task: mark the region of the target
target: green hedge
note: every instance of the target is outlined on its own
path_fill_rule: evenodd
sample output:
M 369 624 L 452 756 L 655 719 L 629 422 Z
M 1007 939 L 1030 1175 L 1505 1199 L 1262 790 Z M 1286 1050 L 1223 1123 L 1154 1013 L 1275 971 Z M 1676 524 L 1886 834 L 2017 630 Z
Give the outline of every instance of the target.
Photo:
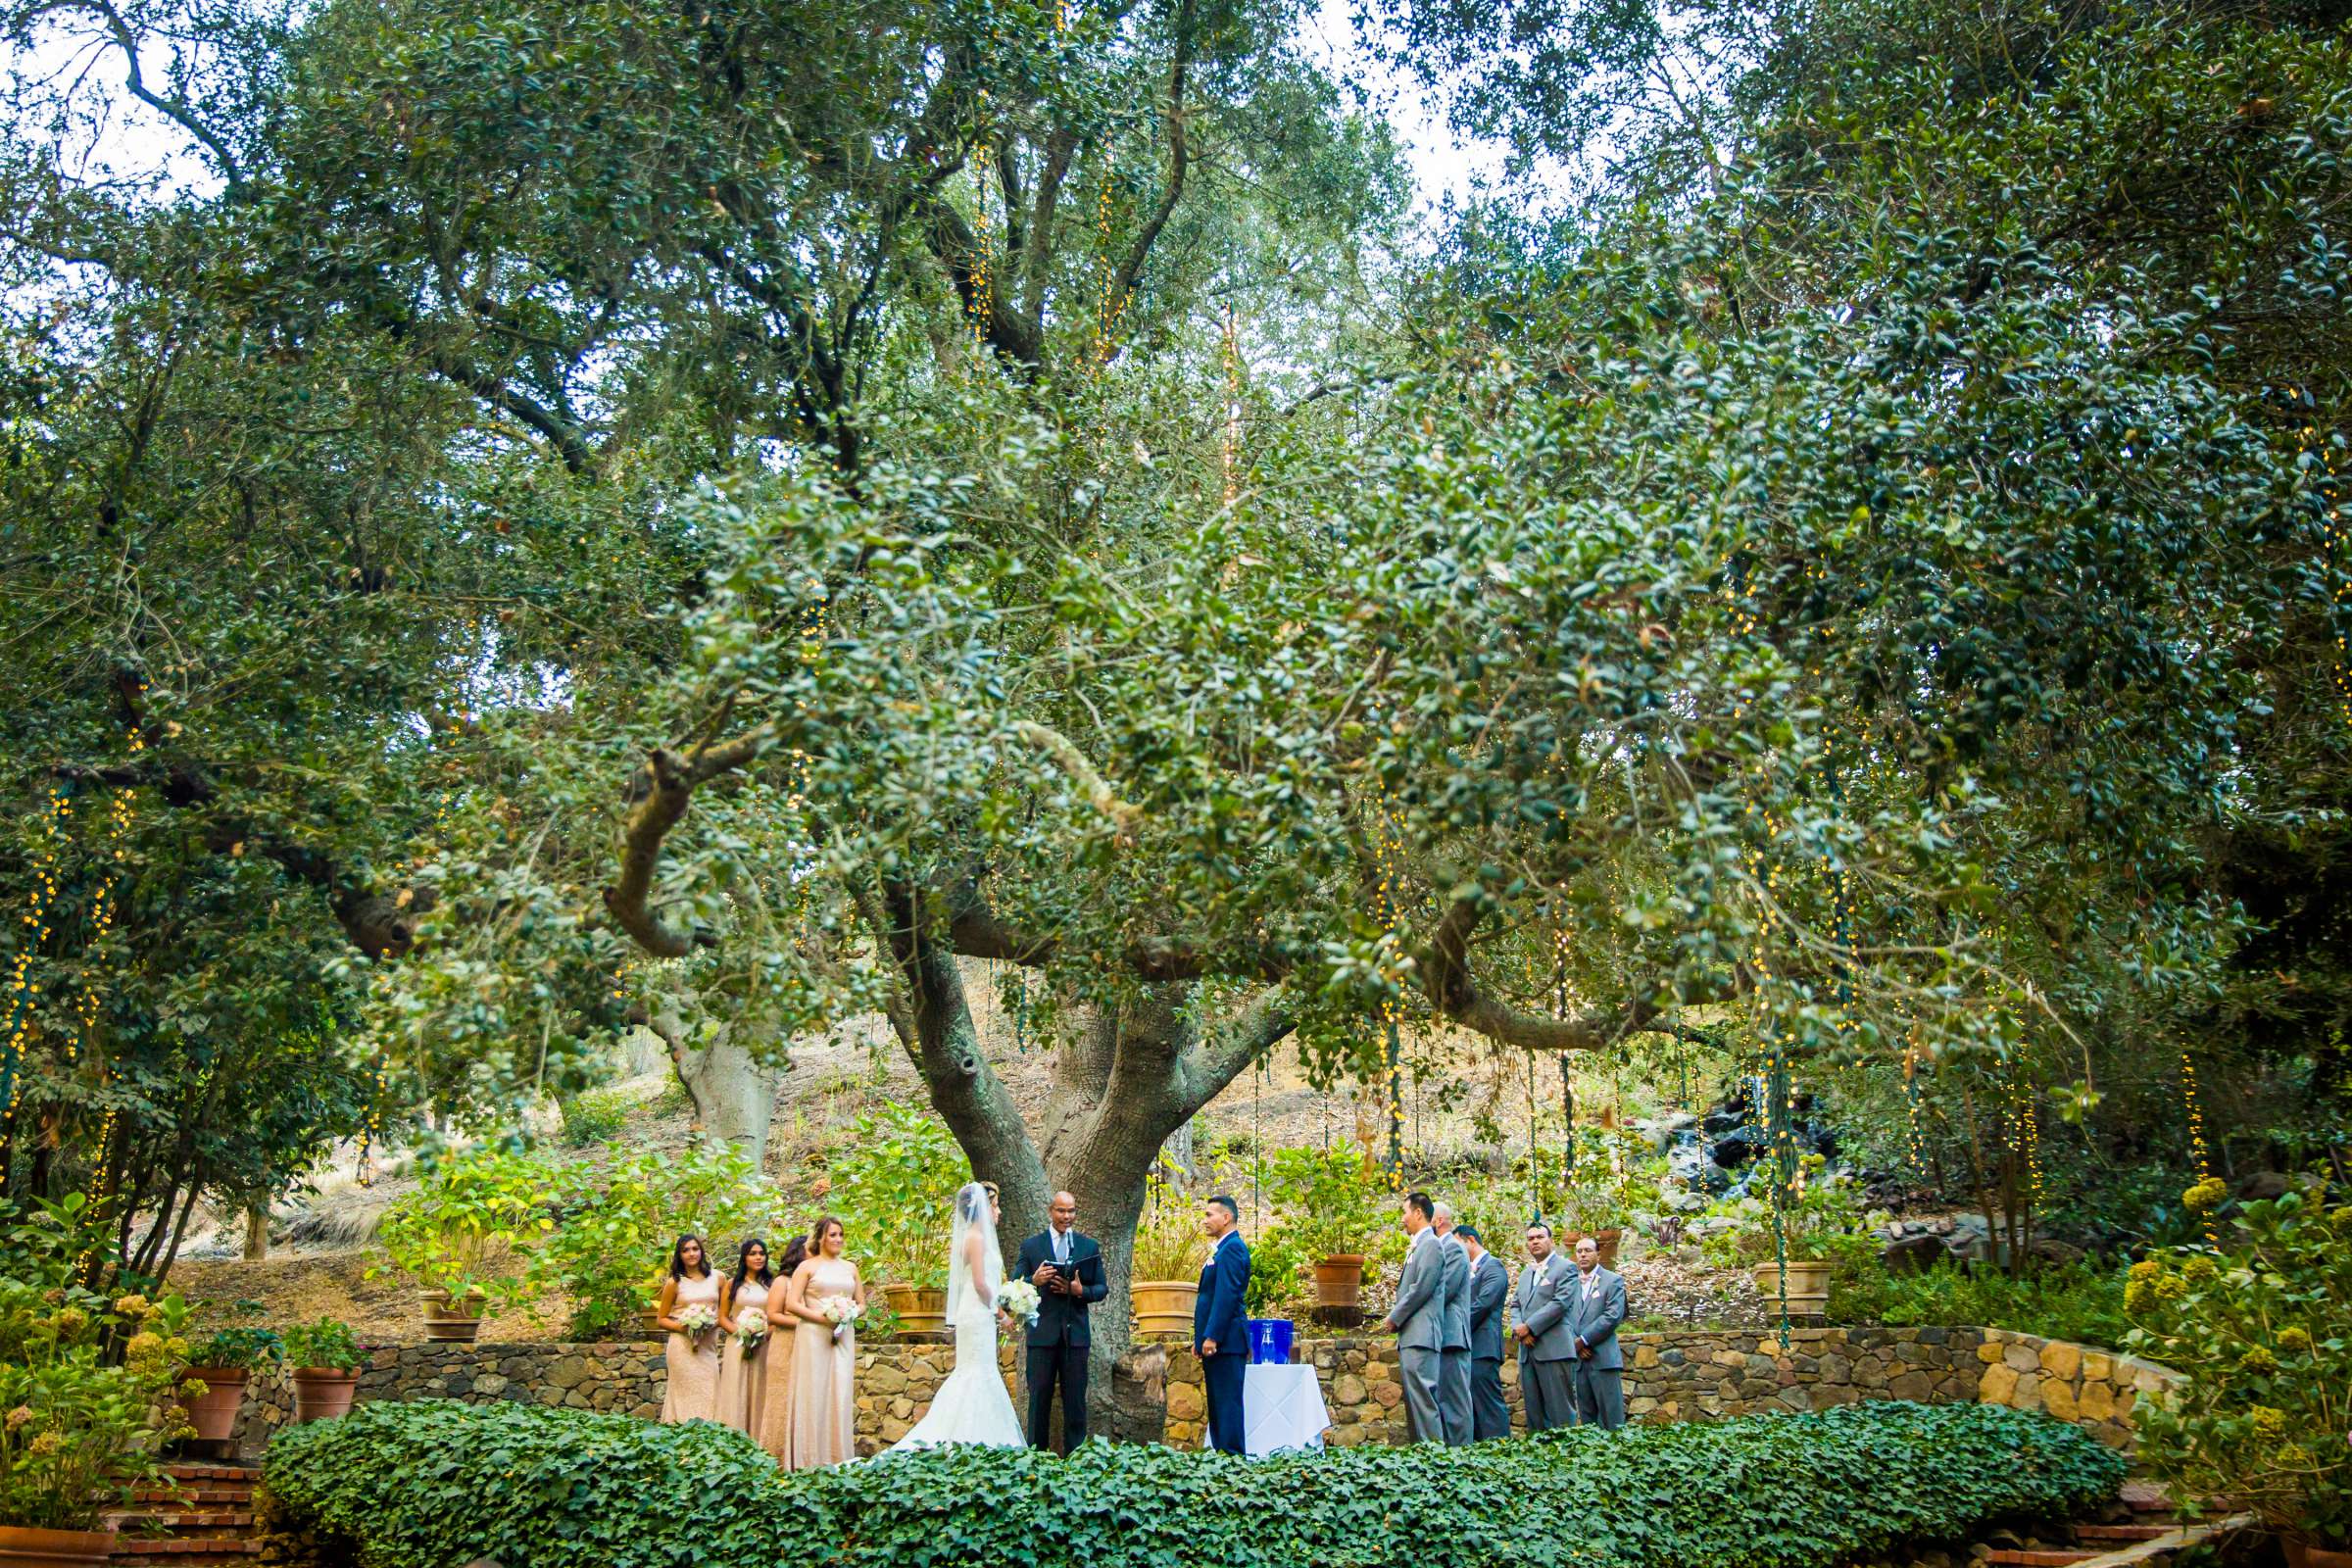
M 1877 1402 L 1823 1413 L 1559 1433 L 1458 1449 L 1359 1447 L 1254 1462 L 1146 1446 L 1091 1445 L 1066 1463 L 1021 1450 L 956 1449 L 783 1474 L 743 1436 L 706 1423 L 675 1427 L 563 1410 L 433 1402 L 377 1404 L 278 1435 L 270 1450 L 266 1484 L 278 1524 L 353 1549 L 364 1568 L 452 1568 L 486 1556 L 514 1568 L 915 1568 L 1001 1564 L 1108 1568 L 1534 1568 L 1570 1562 L 1687 1568 L 1825 1568 L 1909 1541 L 1957 1538 L 1994 1518 L 2072 1512 L 2113 1494 L 2125 1472 L 2121 1459 L 2076 1428 L 2008 1407 Z

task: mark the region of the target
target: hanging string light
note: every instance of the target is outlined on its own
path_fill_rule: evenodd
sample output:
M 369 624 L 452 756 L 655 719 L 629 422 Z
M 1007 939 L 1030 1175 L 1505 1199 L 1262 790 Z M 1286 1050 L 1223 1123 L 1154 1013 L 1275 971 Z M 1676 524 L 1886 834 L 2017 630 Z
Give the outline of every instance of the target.
M 41 987 L 30 971 L 34 955 L 50 934 L 49 915 L 56 899 L 60 850 L 72 812 L 70 798 L 62 791 L 52 788 L 42 822 L 42 835 L 31 861 L 32 890 L 26 912 L 21 918 L 25 931 L 12 962 L 8 995 L 11 1013 L 7 1029 L 0 1037 L 0 1092 L 5 1094 L 6 1114 L 13 1117 L 22 1095 L 24 1076 L 23 1069 L 28 1051 Z
M 975 349 L 985 349 L 993 317 L 992 230 L 987 165 L 976 142 L 971 162 L 974 189 L 973 246 L 969 267 L 970 292 L 967 304 Z M 985 89 L 980 95 L 985 110 Z
M 1382 975 L 1384 983 L 1379 1009 L 1385 1036 L 1381 1090 L 1387 1126 L 1386 1173 L 1393 1189 L 1401 1188 L 1403 1112 L 1400 1033 L 1402 973 L 1393 970 Z M 1400 886 L 1402 877 L 1401 845 L 1391 818 L 1385 785 L 1381 785 L 1373 824 L 1375 839 L 1374 870 L 1376 878 L 1375 916 L 1382 928 L 1384 960 L 1401 923 Z

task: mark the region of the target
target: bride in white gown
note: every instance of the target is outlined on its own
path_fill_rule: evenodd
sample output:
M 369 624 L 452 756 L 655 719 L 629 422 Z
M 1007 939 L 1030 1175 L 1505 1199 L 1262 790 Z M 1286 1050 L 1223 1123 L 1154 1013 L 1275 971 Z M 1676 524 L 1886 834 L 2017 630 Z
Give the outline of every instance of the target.
M 956 1196 L 947 1285 L 947 1320 L 955 1333 L 955 1364 L 922 1420 L 886 1453 L 956 1444 L 1020 1447 L 1026 1442 L 998 1365 L 998 1333 L 1008 1321 L 995 1300 L 1003 1267 L 995 1228 L 1002 1214 L 992 1191 L 980 1182 L 964 1185 Z

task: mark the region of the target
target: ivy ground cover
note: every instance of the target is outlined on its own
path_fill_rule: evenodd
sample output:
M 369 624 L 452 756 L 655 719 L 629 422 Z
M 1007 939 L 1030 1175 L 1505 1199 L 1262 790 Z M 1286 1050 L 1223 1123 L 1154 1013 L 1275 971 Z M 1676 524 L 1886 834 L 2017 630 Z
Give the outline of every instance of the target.
M 971 1564 L 1103 1568 L 1536 1568 L 1566 1563 L 1676 1568 L 1823 1568 L 1908 1542 L 1957 1538 L 1994 1519 L 2072 1512 L 2113 1494 L 2125 1465 L 2087 1434 L 2037 1414 L 1991 1406 L 1879 1402 L 1816 1413 L 1629 1429 L 1567 1431 L 1458 1449 L 1363 1447 L 1252 1461 L 1149 1446 L 1093 1444 L 1065 1462 L 1027 1451 L 953 1449 L 782 1473 L 744 1436 L 707 1423 L 663 1427 L 625 1417 L 517 1406 L 383 1402 L 280 1435 L 270 1447 L 266 1488 L 277 1525 L 314 1535 L 326 1557 L 371 1568 L 444 1568 L 484 1558 L 544 1568 L 765 1568 L 780 1560 L 833 1568 L 958 1568 Z

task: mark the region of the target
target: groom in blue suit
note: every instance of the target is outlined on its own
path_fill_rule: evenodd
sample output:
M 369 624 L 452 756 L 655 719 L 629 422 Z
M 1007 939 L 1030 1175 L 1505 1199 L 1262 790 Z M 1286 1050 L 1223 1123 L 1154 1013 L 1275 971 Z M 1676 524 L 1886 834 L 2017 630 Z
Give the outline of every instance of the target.
M 1194 1347 L 1203 1365 L 1209 1444 L 1215 1450 L 1238 1454 L 1245 1452 L 1244 1385 L 1249 1356 L 1246 1298 L 1250 1270 L 1250 1253 L 1238 1232 L 1238 1206 L 1231 1197 L 1217 1195 L 1204 1203 L 1202 1228 L 1213 1244 L 1210 1257 L 1201 1271 L 1196 1302 Z

